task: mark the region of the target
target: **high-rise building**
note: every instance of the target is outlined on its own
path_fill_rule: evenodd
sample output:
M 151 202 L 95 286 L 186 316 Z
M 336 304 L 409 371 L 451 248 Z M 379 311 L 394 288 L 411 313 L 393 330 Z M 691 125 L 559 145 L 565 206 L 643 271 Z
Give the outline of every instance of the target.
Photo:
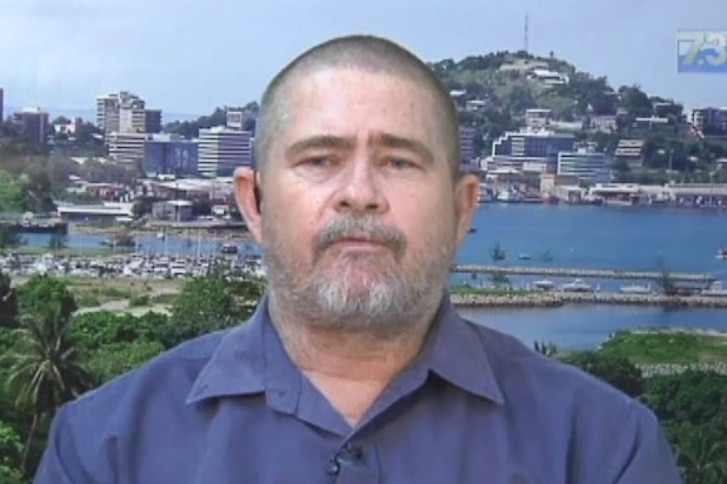
M 207 177 L 226 176 L 231 176 L 236 168 L 242 166 L 252 166 L 252 132 L 233 129 L 225 127 L 214 127 L 207 129 L 200 129 L 199 136 L 199 159 L 198 164 L 200 174 Z
M 155 135 L 149 140 L 145 141 L 144 147 L 143 170 L 147 176 L 164 175 L 187 176 L 198 176 L 198 141 L 183 139 L 177 136 L 169 135 Z
M 144 132 L 148 133 L 152 133 L 156 134 L 162 132 L 162 111 L 158 109 L 146 109 L 144 115 L 145 115 L 144 128 Z
M 123 107 L 127 109 L 145 109 L 145 102 L 140 97 L 127 91 L 121 91 L 114 93 L 97 97 L 96 114 L 97 126 L 105 133 L 120 132 L 120 112 Z
M 25 108 L 20 111 L 13 114 L 12 121 L 19 129 L 23 137 L 40 144 L 45 144 L 50 131 L 49 118 L 48 113 L 38 108 Z
M 111 133 L 159 133 L 161 129 L 161 110 L 153 109 L 147 109 L 146 102 L 137 95 L 126 91 L 122 91 L 98 97 L 96 107 L 96 118 L 97 126 L 107 135 Z

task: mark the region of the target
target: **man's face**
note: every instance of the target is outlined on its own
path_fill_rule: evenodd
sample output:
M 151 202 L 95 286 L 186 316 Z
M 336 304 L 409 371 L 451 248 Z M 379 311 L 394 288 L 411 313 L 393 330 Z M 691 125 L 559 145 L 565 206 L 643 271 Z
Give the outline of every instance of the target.
M 392 331 L 396 323 L 409 321 L 438 301 L 448 276 L 448 269 L 458 244 L 455 186 L 431 94 L 416 84 L 393 76 L 352 69 L 327 69 L 307 76 L 290 87 L 287 116 L 279 136 L 272 144 L 263 183 L 263 206 L 261 232 L 272 293 L 295 304 L 294 308 L 323 326 L 374 331 Z

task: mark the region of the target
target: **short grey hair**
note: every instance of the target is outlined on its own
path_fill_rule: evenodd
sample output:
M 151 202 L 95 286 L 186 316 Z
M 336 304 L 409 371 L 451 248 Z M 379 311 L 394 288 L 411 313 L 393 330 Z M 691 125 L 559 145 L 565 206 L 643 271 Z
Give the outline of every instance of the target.
M 311 73 L 327 68 L 353 68 L 373 72 L 381 72 L 411 81 L 421 86 L 431 93 L 435 104 L 433 111 L 437 116 L 454 178 L 458 177 L 461 173 L 459 126 L 457 109 L 448 91 L 429 66 L 412 53 L 401 46 L 387 39 L 368 35 L 352 35 L 332 39 L 309 49 L 293 60 L 276 75 L 267 87 L 262 97 L 256 127 L 254 151 L 256 166 L 263 176 L 268 165 L 272 145 L 282 131 L 285 122 L 289 115 L 289 93 L 292 85 Z

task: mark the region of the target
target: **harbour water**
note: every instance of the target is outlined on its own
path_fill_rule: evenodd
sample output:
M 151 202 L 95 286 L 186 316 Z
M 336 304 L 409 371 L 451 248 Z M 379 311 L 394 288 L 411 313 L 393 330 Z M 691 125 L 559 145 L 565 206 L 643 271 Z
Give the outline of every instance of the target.
M 496 242 L 504 249 L 507 258 L 499 264 L 595 268 L 647 271 L 660 270 L 662 262 L 673 272 L 707 272 L 727 284 L 727 262 L 715 257 L 717 250 L 727 246 L 727 213 L 659 208 L 530 205 L 522 204 L 487 204 L 481 206 L 473 222 L 476 232 L 469 235 L 457 257 L 458 263 L 491 264 L 491 251 Z M 565 306 L 551 309 L 488 309 L 463 311 L 468 318 L 512 334 L 529 344 L 536 340 L 551 341 L 567 349 L 594 347 L 615 330 L 639 327 L 695 327 L 727 331 L 727 311 L 702 309 L 670 310 L 658 308 L 600 306 Z M 162 240 L 150 234 L 138 239 L 142 251 L 210 254 L 218 252 L 224 242 L 206 239 L 190 240 L 173 237 Z M 67 242 L 69 247 L 99 248 L 102 241 L 109 236 L 71 233 Z M 41 246 L 48 244 L 48 235 L 30 234 L 25 236 L 30 245 Z M 604 290 L 617 289 L 624 281 L 589 281 Z M 452 281 L 481 283 L 488 279 L 484 275 L 475 280 L 465 275 L 456 275 Z M 510 278 L 514 284 L 526 284 L 534 278 Z M 255 252 L 255 247 L 247 246 L 248 251 Z M 519 259 L 526 253 L 530 260 Z

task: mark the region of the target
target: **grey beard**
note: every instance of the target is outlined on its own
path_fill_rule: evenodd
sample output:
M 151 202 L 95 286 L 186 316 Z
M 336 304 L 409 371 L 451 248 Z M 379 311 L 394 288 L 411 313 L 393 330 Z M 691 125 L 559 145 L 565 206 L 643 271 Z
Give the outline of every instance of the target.
M 316 272 L 316 267 L 306 278 L 306 270 L 298 260 L 288 260 L 277 238 L 266 238 L 270 243 L 263 255 L 267 270 L 271 302 L 286 307 L 289 313 L 304 320 L 307 324 L 323 329 L 343 331 L 362 334 L 377 338 L 389 338 L 406 332 L 438 307 L 448 280 L 449 268 L 453 255 L 452 244 L 443 244 L 427 253 L 428 258 L 417 257 L 413 260 L 412 269 L 406 271 L 397 263 L 383 264 L 379 256 L 372 254 L 356 254 L 342 255 L 338 262 L 344 268 L 333 278 Z M 393 257 L 397 262 L 402 257 Z

